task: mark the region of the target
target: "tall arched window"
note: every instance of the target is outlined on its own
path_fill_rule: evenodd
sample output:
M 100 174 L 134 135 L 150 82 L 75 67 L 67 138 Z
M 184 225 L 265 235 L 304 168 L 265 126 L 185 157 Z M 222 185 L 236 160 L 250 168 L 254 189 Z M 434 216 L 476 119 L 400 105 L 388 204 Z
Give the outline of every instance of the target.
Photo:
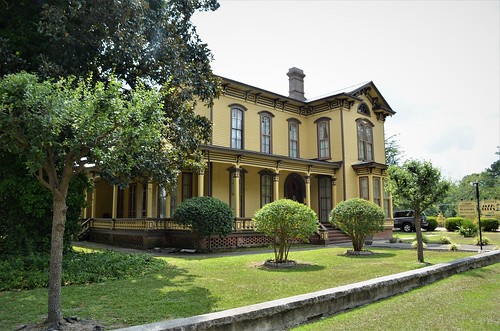
M 356 122 L 357 124 L 358 153 L 358 159 L 364 161 L 373 161 L 373 125 L 368 121 L 358 119 Z
M 259 112 L 261 125 L 260 131 L 261 135 L 261 152 L 270 154 L 271 152 L 272 154 L 272 117 L 274 117 L 274 115 L 266 111 L 261 111 L 263 112 Z
M 329 159 L 331 154 L 330 153 L 330 141 L 329 124 L 330 118 L 321 118 L 315 121 L 317 125 L 318 143 L 318 155 L 319 159 Z
M 289 137 L 289 156 L 293 158 L 298 158 L 299 156 L 299 127 L 300 121 L 299 121 L 295 119 L 288 119 Z
M 259 172 L 260 176 L 260 187 L 261 207 L 262 207 L 266 204 L 272 202 L 273 196 L 273 179 L 274 173 L 268 170 L 264 170 Z
M 329 215 L 332 208 L 332 181 L 331 177 L 325 176 L 319 176 L 318 179 L 318 186 L 319 208 L 319 218 L 320 222 L 325 223 L 329 222 Z
M 243 109 L 232 105 L 231 110 L 231 148 L 239 149 L 243 149 Z

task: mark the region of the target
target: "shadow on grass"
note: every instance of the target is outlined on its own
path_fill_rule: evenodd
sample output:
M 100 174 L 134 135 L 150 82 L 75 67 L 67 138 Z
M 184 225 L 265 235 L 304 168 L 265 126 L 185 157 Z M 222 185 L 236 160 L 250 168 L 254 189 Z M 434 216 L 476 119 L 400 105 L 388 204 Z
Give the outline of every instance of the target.
M 353 259 L 372 259 L 389 258 L 394 257 L 397 255 L 393 253 L 383 252 L 372 252 L 372 254 L 366 255 L 351 255 L 346 253 L 342 254 L 338 254 L 338 256 Z
M 90 315 L 103 322 L 106 327 L 113 326 L 123 327 L 208 313 L 213 311 L 215 306 L 219 300 L 206 288 L 194 285 L 198 276 L 191 273 L 186 269 L 177 267 L 167 262 L 163 269 L 152 274 L 98 284 L 94 284 L 83 286 L 69 286 L 63 288 L 63 295 L 65 315 L 74 315 L 83 316 Z
M 266 266 L 262 263 L 256 266 L 260 270 L 269 272 L 286 273 L 307 272 L 311 272 L 323 270 L 327 267 L 324 266 L 311 264 L 304 262 L 297 262 L 296 266 L 284 268 L 274 268 Z

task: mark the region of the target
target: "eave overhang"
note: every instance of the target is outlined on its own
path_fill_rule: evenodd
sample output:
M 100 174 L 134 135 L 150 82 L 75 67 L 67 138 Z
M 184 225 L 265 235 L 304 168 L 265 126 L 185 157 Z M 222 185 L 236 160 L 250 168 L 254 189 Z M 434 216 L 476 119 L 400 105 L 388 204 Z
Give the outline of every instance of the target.
M 350 93 L 344 92 L 323 97 L 319 99 L 302 101 L 278 94 L 240 82 L 219 76 L 222 82 L 222 94 L 244 100 L 246 102 L 251 102 L 255 104 L 271 107 L 279 110 L 286 111 L 301 115 L 307 116 L 326 111 L 343 108 L 348 109 L 357 101 L 364 100 Z
M 287 156 L 244 150 L 239 150 L 220 146 L 208 145 L 202 145 L 200 150 L 209 152 L 206 158 L 214 161 L 232 164 L 236 166 L 252 166 L 268 168 L 276 171 L 283 170 L 303 172 L 309 174 L 313 173 L 318 174 L 334 175 L 341 167 L 343 163 L 342 161 L 325 161 L 297 158 L 292 158 Z
M 384 173 L 388 169 L 388 165 L 372 161 L 369 161 L 365 162 L 361 162 L 353 164 L 350 166 L 357 172 L 358 176 L 360 174 L 373 173 L 375 169 L 376 171 L 377 169 L 380 173 Z

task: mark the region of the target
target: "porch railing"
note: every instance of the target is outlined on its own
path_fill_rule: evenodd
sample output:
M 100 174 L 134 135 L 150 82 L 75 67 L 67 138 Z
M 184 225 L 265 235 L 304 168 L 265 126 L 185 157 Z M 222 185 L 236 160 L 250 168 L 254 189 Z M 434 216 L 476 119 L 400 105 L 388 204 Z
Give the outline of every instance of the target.
M 145 231 L 150 230 L 170 230 L 191 231 L 191 227 L 177 224 L 172 219 L 158 218 L 122 218 L 118 219 L 104 218 L 95 218 L 87 220 L 82 223 L 82 232 L 92 228 L 99 229 L 122 230 L 141 230 Z M 233 227 L 233 231 L 238 232 L 251 231 L 255 231 L 255 223 L 249 218 L 239 218 L 234 221 Z

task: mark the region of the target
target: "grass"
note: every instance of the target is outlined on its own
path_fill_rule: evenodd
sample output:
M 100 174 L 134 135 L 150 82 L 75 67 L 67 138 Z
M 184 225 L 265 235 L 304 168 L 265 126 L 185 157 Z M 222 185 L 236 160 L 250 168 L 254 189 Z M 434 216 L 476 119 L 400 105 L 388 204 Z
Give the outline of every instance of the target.
M 423 231 L 422 233 L 426 235 L 429 239 L 429 243 L 438 243 L 440 237 L 445 236 L 449 237 L 452 243 L 461 244 L 471 245 L 475 245 L 475 238 L 466 238 L 458 234 L 458 232 L 438 231 Z M 500 232 L 498 231 L 496 232 L 482 232 L 482 237 L 490 239 L 490 245 L 500 246 Z M 412 242 L 415 238 L 415 233 L 394 232 L 394 236 L 398 236 L 403 242 Z
M 410 292 L 340 314 L 334 316 L 312 324 L 304 325 L 294 329 L 294 331 L 325 330 L 434 330 L 500 330 L 500 309 L 498 309 L 498 299 L 500 295 L 500 264 L 493 265 L 462 273 Z
M 425 266 L 416 262 L 416 252 L 411 250 L 373 249 L 376 254 L 371 256 L 355 257 L 344 256 L 346 248 L 323 248 L 294 251 L 292 247 L 290 258 L 304 263 L 304 267 L 287 270 L 270 270 L 261 267 L 262 262 L 272 257 L 272 253 L 233 254 L 215 255 L 174 255 L 170 257 L 161 257 L 168 263 L 164 268 L 152 274 L 123 280 L 117 280 L 96 284 L 64 286 L 62 290 L 64 316 L 79 316 L 80 318 L 100 320 L 106 328 L 115 328 L 218 311 L 319 290 L 418 268 Z M 13 329 L 20 324 L 43 321 L 47 313 L 47 289 L 35 289 L 31 290 L 0 292 L 0 329 Z M 430 251 L 425 254 L 426 262 L 434 264 L 472 255 L 472 253 L 456 252 L 434 252 Z

